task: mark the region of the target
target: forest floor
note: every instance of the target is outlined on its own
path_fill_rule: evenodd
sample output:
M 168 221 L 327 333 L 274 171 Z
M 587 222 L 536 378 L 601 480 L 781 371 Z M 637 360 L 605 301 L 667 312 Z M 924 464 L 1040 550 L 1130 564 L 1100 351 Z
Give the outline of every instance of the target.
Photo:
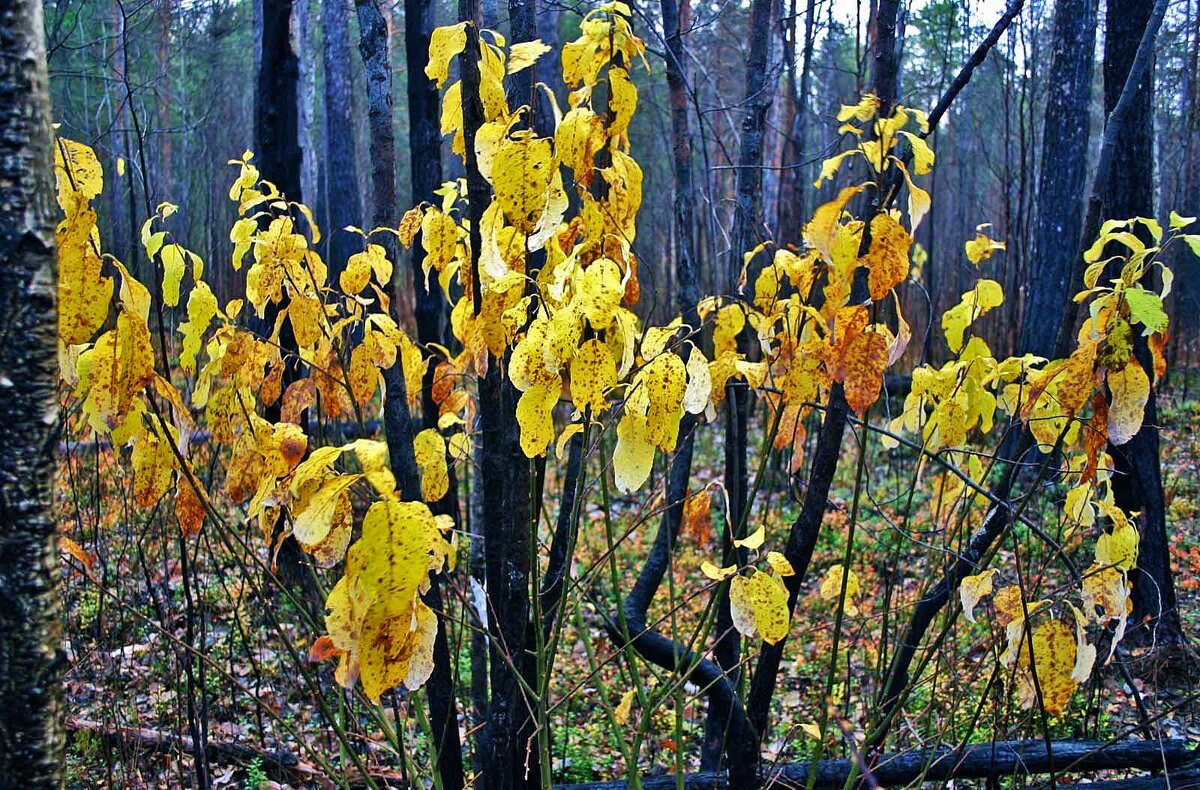
M 72 446 L 62 466 L 62 517 L 78 551 L 66 556 L 70 787 L 193 787 L 194 764 L 188 746 L 195 735 L 226 746 L 209 750 L 212 787 L 325 786 L 328 771 L 361 778 L 363 768 L 377 784 L 427 786 L 430 744 L 414 705 L 405 695 L 386 695 L 378 708 L 333 682 L 333 663 L 309 663 L 308 650 L 323 630 L 303 608 L 262 583 L 263 537 L 252 525 L 236 536 L 207 533 L 185 545 L 162 514 L 134 514 L 124 494 L 128 482 L 121 462 L 103 447 Z M 925 544 L 946 529 L 968 529 L 977 515 L 966 514 L 958 525 L 921 491 L 937 488 L 927 480 L 918 488 L 912 456 L 868 443 L 869 480 L 859 504 L 852 558 L 860 589 L 851 598 L 832 667 L 834 606 L 820 595 L 820 582 L 845 553 L 858 449 L 850 434 L 812 569 L 790 630 L 766 753 L 772 762 L 802 761 L 815 754 L 823 699 L 834 711 L 825 756 L 845 756 L 848 742 L 861 737 L 880 674 L 909 607 L 936 570 Z M 656 499 L 609 497 L 596 478 L 588 489 L 575 576 L 587 578 L 569 614 L 558 654 L 553 700 L 555 782 L 620 778 L 628 772 L 621 740 L 643 735 L 636 760 L 642 774 L 695 771 L 704 729 L 704 706 L 691 687 L 672 688 L 665 676 L 613 654 L 602 620 L 615 612 L 657 530 Z M 1135 686 L 1127 686 L 1116 663 L 1096 670 L 1062 715 L 1045 720 L 1020 707 L 995 658 L 1003 649 L 1004 631 L 983 615 L 974 623 L 958 620 L 913 692 L 888 748 L 1019 738 L 1099 739 L 1137 737 L 1139 697 L 1156 736 L 1200 741 L 1200 672 L 1195 661 L 1174 651 L 1122 649 Z M 1163 457 L 1173 564 L 1185 633 L 1200 637 L 1200 431 L 1200 400 L 1175 394 L 1163 398 Z M 650 618 L 685 639 L 706 617 L 709 583 L 698 569 L 705 559 L 720 565 L 720 446 L 699 446 L 696 484 L 711 484 L 713 506 L 708 520 L 696 513 L 685 526 L 675 562 Z M 769 548 L 780 548 L 795 509 L 786 469 L 767 469 L 756 501 L 755 518 L 766 527 Z M 1054 590 L 1065 578 L 1047 551 L 1017 529 L 992 562 L 1004 575 L 1020 560 L 1034 583 Z M 472 737 L 470 635 L 458 633 L 456 642 L 464 738 Z M 1039 504 L 1042 519 L 1058 524 L 1063 488 L 1049 485 Z M 649 716 L 623 698 L 629 689 L 663 700 Z M 1059 533 L 1065 549 L 1090 557 L 1084 536 Z M 548 476 L 548 513 L 554 511 L 556 479 Z M 458 612 L 469 592 L 453 589 L 449 596 Z

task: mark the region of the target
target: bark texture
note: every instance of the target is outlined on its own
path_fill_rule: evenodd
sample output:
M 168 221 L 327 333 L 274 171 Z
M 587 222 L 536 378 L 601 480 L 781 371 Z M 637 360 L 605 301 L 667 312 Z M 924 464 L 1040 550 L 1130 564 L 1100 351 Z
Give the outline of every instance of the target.
M 1038 186 L 1033 258 L 1024 296 L 1024 320 L 1018 351 L 1051 357 L 1058 334 L 1057 317 L 1063 313 L 1081 243 L 1084 199 L 1086 188 L 1091 91 L 1096 31 L 1097 0 L 1059 0 L 1055 7 L 1051 63 L 1048 83 L 1056 88 L 1049 92 L 1045 115 Z
M 61 786 L 65 739 L 62 718 L 62 679 L 66 661 L 61 648 L 61 605 L 56 522 L 52 513 L 52 488 L 58 420 L 56 393 L 56 272 L 50 116 L 41 0 L 3 0 L 0 4 L 0 339 L 0 528 L 0 700 L 0 787 L 48 788 Z
M 348 30 L 348 0 L 323 0 L 325 131 L 325 160 L 327 175 L 327 201 L 329 216 L 327 263 L 331 282 L 336 285 L 339 274 L 344 270 L 348 257 L 361 249 L 361 242 L 357 236 L 342 229 L 349 225 L 362 225 L 363 212 L 357 176 Z M 393 189 L 390 195 L 393 206 L 395 198 Z
M 748 29 L 749 49 L 746 65 L 731 244 L 728 262 L 727 289 L 730 294 L 736 293 L 742 276 L 743 254 L 754 248 L 765 235 L 762 217 L 763 159 L 766 119 L 775 92 L 774 71 L 769 65 L 773 16 L 777 7 L 774 0 L 753 0 Z M 753 400 L 745 381 L 731 381 L 726 386 L 724 474 L 729 506 L 723 536 L 723 549 L 727 562 L 735 556 L 738 565 L 744 564 L 744 551 L 735 549 L 732 542 L 746 521 L 748 501 L 747 436 L 749 414 Z M 735 686 L 739 675 L 740 636 L 733 625 L 728 596 L 721 586 L 715 625 L 717 637 L 713 653 L 718 664 L 726 670 Z M 730 713 L 711 706 L 706 723 L 701 765 L 704 770 L 715 770 L 722 755 Z M 752 297 L 753 284 L 768 253 L 764 250 L 751 259 L 746 277 L 746 293 Z M 739 352 L 752 354 L 750 334 L 748 329 L 738 338 Z
M 1127 511 L 1139 511 L 1140 546 L 1137 566 L 1133 573 L 1133 605 L 1131 638 L 1144 643 L 1162 640 L 1177 642 L 1183 639 L 1169 557 L 1164 490 L 1161 470 L 1156 387 L 1152 387 L 1141 430 L 1123 446 L 1110 446 L 1116 471 L 1113 487 L 1116 504 Z M 1126 121 L 1117 128 L 1112 153 L 1112 168 L 1103 186 L 1104 215 L 1110 218 L 1154 217 L 1154 152 L 1153 63 L 1140 75 Z M 1153 4 L 1140 0 L 1107 0 L 1107 22 L 1104 51 L 1104 84 L 1105 112 L 1112 113 L 1118 104 L 1138 54 L 1139 46 L 1155 9 Z M 1135 331 L 1134 344 L 1136 358 L 1146 372 L 1154 370 L 1146 338 Z
M 367 84 L 372 190 L 372 225 L 382 227 L 396 227 L 398 223 L 395 174 L 396 168 L 391 74 L 387 23 L 375 0 L 356 0 L 360 34 L 359 50 L 365 65 Z M 437 767 L 443 789 L 458 790 L 465 785 L 447 621 L 441 596 L 442 578 L 436 576 L 423 600 L 438 614 L 438 629 L 434 645 L 434 670 L 425 687 L 430 713 Z M 420 500 L 420 478 L 413 450 L 413 424 L 402 366 L 398 363 L 383 371 L 386 395 L 384 404 L 386 435 L 391 463 L 406 499 Z M 379 238 L 391 261 L 399 260 L 395 236 L 383 233 Z M 393 317 L 398 319 L 398 295 L 393 281 L 388 288 Z M 425 54 L 421 61 L 408 63 L 409 73 L 415 71 L 423 76 Z

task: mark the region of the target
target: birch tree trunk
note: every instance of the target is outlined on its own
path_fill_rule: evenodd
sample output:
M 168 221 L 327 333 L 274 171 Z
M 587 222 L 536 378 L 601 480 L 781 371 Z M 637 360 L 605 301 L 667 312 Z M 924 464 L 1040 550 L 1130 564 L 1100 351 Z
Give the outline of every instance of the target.
M 61 648 L 61 604 L 56 523 L 52 511 L 52 489 L 58 421 L 56 394 L 56 273 L 50 115 L 41 0 L 0 0 L 0 339 L 0 501 L 0 700 L 0 786 L 34 789 L 61 786 L 65 739 L 62 718 L 62 679 L 65 661 Z

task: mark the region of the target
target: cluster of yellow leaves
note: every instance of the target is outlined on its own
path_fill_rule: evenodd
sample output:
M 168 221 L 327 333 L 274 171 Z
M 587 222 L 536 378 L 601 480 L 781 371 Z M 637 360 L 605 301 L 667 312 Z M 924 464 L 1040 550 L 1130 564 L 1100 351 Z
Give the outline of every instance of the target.
M 199 489 L 187 458 L 195 427 L 186 402 L 173 383 L 158 373 L 150 325 L 154 296 L 115 257 L 103 253 L 92 200 L 103 192 L 103 171 L 93 150 L 82 144 L 59 137 L 55 143 L 55 170 L 58 202 L 64 216 L 56 231 L 58 243 L 59 354 L 61 379 L 70 388 L 70 397 L 78 401 L 85 428 L 107 438 L 118 452 L 129 452 L 135 505 L 148 511 L 174 490 L 176 519 L 186 535 L 199 532 L 210 506 L 205 492 Z M 188 299 L 188 319 L 179 325 L 184 338 L 181 366 L 194 351 L 191 338 L 205 330 L 219 311 L 203 278 L 203 261 L 174 244 L 164 247 L 166 232 L 151 233 L 151 222 L 168 218 L 176 208 L 164 203 L 142 229 L 142 241 L 150 258 L 164 267 L 162 300 L 173 305 L 179 304 L 181 283 L 189 263 L 193 282 Z
M 141 242 L 149 259 L 161 268 L 161 294 L 151 294 L 119 261 L 102 253 L 91 200 L 102 192 L 103 174 L 91 148 L 64 139 L 56 142 L 59 203 L 66 217 L 60 225 L 60 373 L 80 405 L 85 426 L 130 453 L 133 500 L 148 511 L 174 489 L 176 518 L 186 534 L 196 534 L 214 507 L 191 467 L 190 454 L 197 428 L 193 415 L 202 414 L 213 445 L 228 449 L 222 495 L 258 522 L 268 540 L 282 517 L 289 533 L 325 568 L 347 559 L 346 572 L 329 597 L 328 635 L 313 650 L 320 657 L 341 656 L 338 678 L 349 685 L 360 675 L 371 698 L 402 682 L 415 689 L 430 675 L 436 616 L 418 597 L 450 555 L 447 518 L 433 516 L 424 503 L 398 502 L 385 442 L 364 438 L 342 446 L 310 448 L 302 414 L 319 400 L 325 417 L 341 418 L 365 407 L 382 387 L 381 371 L 399 364 L 415 406 L 428 360 L 391 318 L 388 296 L 394 269 L 383 247 L 364 238 L 363 251 L 351 256 L 336 286 L 328 281 L 328 268 L 315 248 L 321 233 L 307 206 L 289 201 L 270 182 L 261 181 L 251 153 L 231 162 L 239 171 L 229 194 L 240 213 L 230 232 L 235 271 L 246 265 L 245 299 L 233 299 L 222 309 L 204 278 L 204 259 L 172 239 L 168 224 L 178 207 L 163 202 L 141 228 Z M 419 433 L 413 443 L 422 476 L 422 496 L 431 501 L 446 495 L 449 477 L 448 452 L 461 459 L 470 443 L 458 432 L 448 441 L 437 428 Z M 156 353 L 174 370 L 169 348 L 157 350 L 150 327 L 154 303 L 187 312 L 179 327 L 177 369 L 188 381 L 188 398 L 156 371 Z M 453 367 L 434 385 L 440 430 L 464 424 L 472 408 L 464 392 L 454 389 Z M 350 546 L 353 517 L 352 487 L 362 479 L 377 500 L 366 513 L 361 540 Z M 265 336 L 237 324 L 247 301 L 265 329 Z M 296 357 L 284 359 L 285 331 L 295 341 Z M 354 469 L 338 471 L 337 461 L 353 457 Z M 261 415 L 273 406 L 280 415 L 275 423 Z M 287 365 L 304 374 L 284 378 Z M 375 230 L 404 235 L 405 228 Z
M 330 593 L 327 602 L 328 647 L 320 652 L 322 657 L 339 656 L 336 678 L 348 688 L 361 678 L 366 695 L 377 703 L 382 693 L 403 683 L 409 689 L 420 688 L 433 671 L 433 647 L 437 630 L 437 616 L 419 597 L 428 588 L 430 574 L 442 570 L 451 556 L 451 547 L 442 534 L 453 523 L 449 516 L 433 516 L 425 504 L 384 499 L 372 505 L 363 519 L 361 538 L 346 553 L 346 572 Z
M 480 38 L 479 59 L 485 122 L 475 135 L 476 161 L 495 196 L 482 217 L 478 272 L 470 271 L 469 233 L 461 218 L 462 182 L 444 185 L 441 206 L 421 205 L 409 212 L 400 228 L 400 241 L 409 246 L 421 230 L 426 277 L 436 274 L 446 293 L 461 293 L 451 312 L 452 329 L 464 348 L 452 364 L 458 373 L 481 372 L 507 356 L 507 377 L 521 394 L 516 411 L 523 451 L 530 457 L 544 455 L 557 438 L 554 410 L 565 395 L 575 407 L 575 416 L 561 436 L 572 435 L 611 408 L 616 394 L 624 394 L 614 461 L 617 487 L 628 492 L 641 486 L 649 474 L 655 451 L 674 449 L 682 414 L 704 412 L 711 391 L 709 363 L 698 347 L 677 341 L 689 330 L 678 321 L 666 327 L 642 329 L 630 309 L 638 300 L 637 262 L 632 250 L 641 199 L 642 170 L 628 153 L 628 126 L 637 106 L 637 91 L 627 70 L 635 58 L 644 58 L 644 44 L 631 32 L 626 5 L 615 2 L 593 10 L 583 21 L 579 38 L 563 47 L 563 79 L 572 90 L 566 115 L 557 114 L 553 137 L 541 137 L 523 126 L 529 107 L 509 108 L 504 98 L 503 75 L 529 66 L 548 49 L 538 41 L 505 48 L 504 38 L 487 30 Z M 468 38 L 465 23 L 439 29 L 432 37 L 428 75 L 442 86 L 448 78 L 451 59 L 466 56 Z M 454 135 L 451 149 L 464 156 L 461 83 L 451 83 L 442 98 L 442 132 Z M 571 172 L 581 210 L 570 219 L 563 174 Z M 593 109 L 593 91 L 602 81 L 607 88 L 608 114 Z M 526 272 L 527 258 L 540 251 L 545 260 L 534 278 Z M 473 276 L 479 277 L 481 304 L 474 304 Z
M 1097 498 L 1094 505 L 1111 521 L 1109 530 L 1100 533 L 1094 548 L 1095 560 L 1083 575 L 1078 607 L 1068 601 L 1064 603 L 1071 615 L 1067 620 L 1054 614 L 1057 605 L 1051 601 L 1026 601 L 1017 585 L 994 589 L 997 568 L 964 578 L 958 590 L 965 617 L 973 623 L 978 602 L 987 597 L 992 597 L 995 623 L 1005 629 L 1007 646 L 999 658 L 1003 666 L 1016 669 L 1018 699 L 1026 709 L 1036 706 L 1040 698 L 1047 711 L 1056 716 L 1064 711 L 1076 687 L 1089 679 L 1097 656 L 1096 646 L 1088 642 L 1086 629 L 1091 624 L 1113 628 L 1108 661 L 1123 637 L 1132 606 L 1129 573 L 1137 562 L 1138 532 L 1125 513 L 1113 504 L 1111 490 L 1105 485 L 1105 493 Z M 1071 492 L 1084 491 L 1085 497 L 1068 495 L 1068 516 L 1093 524 L 1094 515 L 1088 496 L 1097 485 L 1083 485 Z M 1030 631 L 1026 622 L 1035 614 L 1046 614 Z M 1031 662 L 1029 644 L 1033 645 Z

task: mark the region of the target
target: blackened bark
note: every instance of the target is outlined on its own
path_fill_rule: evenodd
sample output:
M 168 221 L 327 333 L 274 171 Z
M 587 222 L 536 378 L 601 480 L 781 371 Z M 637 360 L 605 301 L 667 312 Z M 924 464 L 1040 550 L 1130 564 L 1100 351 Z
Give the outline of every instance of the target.
M 1126 445 L 1108 447 L 1114 458 L 1113 494 L 1117 505 L 1127 511 L 1138 511 L 1141 536 L 1137 566 L 1132 575 L 1133 587 L 1132 639 L 1147 644 L 1158 641 L 1180 642 L 1184 640 L 1170 565 L 1163 484 L 1161 470 L 1156 387 L 1152 386 L 1141 429 Z M 1119 127 L 1113 150 L 1113 166 L 1104 188 L 1104 214 L 1112 219 L 1154 215 L 1154 190 L 1153 67 L 1151 63 L 1138 81 L 1128 122 Z M 1137 0 L 1107 0 L 1104 70 L 1105 110 L 1111 113 L 1118 104 L 1154 9 L 1152 4 Z M 1154 370 L 1146 338 L 1135 332 L 1134 347 L 1137 360 L 1147 372 Z
M 772 18 L 777 6 L 774 0 L 753 0 L 748 27 L 749 49 L 746 65 L 734 210 L 726 288 L 730 294 L 736 293 L 742 273 L 743 255 L 757 245 L 764 235 L 762 216 L 762 174 L 765 122 L 775 91 L 775 69 L 768 64 L 771 47 Z M 753 401 L 745 381 L 731 381 L 726 387 L 724 478 L 729 504 L 722 539 L 726 561 L 733 557 L 741 566 L 744 552 L 733 547 L 734 532 L 746 522 L 748 500 L 747 435 L 749 414 Z M 740 636 L 733 625 L 728 596 L 723 586 L 716 589 L 720 599 L 715 620 L 716 636 L 713 652 L 717 663 L 728 672 L 735 687 L 739 673 Z M 717 770 L 726 739 L 729 722 L 728 714 L 711 706 L 706 722 L 701 764 L 703 770 Z M 766 253 L 760 253 L 751 260 L 747 278 L 747 293 L 751 292 Z M 748 354 L 752 350 L 748 328 L 738 339 L 739 351 Z
M 515 668 L 523 665 L 529 626 L 530 523 L 531 513 L 529 466 L 519 444 L 519 426 L 514 416 L 518 395 L 501 369 L 503 360 L 490 357 L 487 372 L 479 383 L 479 405 L 482 506 L 490 645 L 490 695 L 487 720 L 479 736 L 487 788 L 523 787 L 536 776 L 525 772 L 524 754 L 534 746 L 522 742 L 518 731 L 529 716 Z M 468 269 L 473 307 L 477 314 L 483 303 L 478 269 L 482 216 L 490 202 L 490 191 L 478 167 L 474 138 L 485 117 L 480 95 L 479 34 L 479 0 L 459 0 L 459 18 L 467 22 L 467 44 L 459 60 L 462 85 L 471 258 Z
M 441 150 L 437 87 L 424 74 L 431 35 L 435 25 L 433 0 L 405 0 L 405 44 L 406 50 L 411 182 L 411 200 L 414 205 L 434 199 L 434 192 L 442 183 Z M 423 343 L 444 342 L 448 339 L 445 302 L 437 278 L 431 278 L 427 286 L 421 266 L 425 251 L 419 233 L 412 247 L 411 265 L 418 339 Z M 423 404 L 424 412 L 437 414 L 431 398 Z
M 1060 771 L 1066 766 L 1072 774 L 1119 768 L 1139 769 L 1149 771 L 1167 770 L 1169 779 L 1158 781 L 1148 776 L 1113 784 L 1101 782 L 1095 786 L 1109 790 L 1123 790 L 1193 786 L 1197 778 L 1195 763 L 1197 756 L 1194 746 L 1183 739 L 1156 741 L 1121 741 L 1113 743 L 1078 741 L 1055 741 L 1050 749 L 1044 740 L 1002 741 L 972 744 L 961 747 L 927 747 L 900 754 L 882 755 L 868 785 L 880 787 L 901 787 L 952 780 L 1016 778 Z M 814 766 L 808 762 L 773 766 L 772 785 L 783 788 L 806 787 L 811 773 L 815 775 L 814 787 L 829 790 L 843 787 L 852 780 L 858 767 L 853 757 L 820 761 Z M 711 773 L 700 773 L 683 776 L 648 777 L 640 782 L 643 790 L 672 790 L 681 784 L 687 790 L 712 790 L 744 787 L 733 778 Z M 558 785 L 556 790 L 622 790 L 629 784 L 619 781 Z
M 788 592 L 788 613 L 793 610 L 819 535 L 829 491 L 840 459 L 842 439 L 848 415 L 848 408 L 842 386 L 836 383 L 831 390 L 810 471 L 801 511 L 792 525 L 784 554 L 796 572 L 783 580 Z M 730 742 L 728 753 L 731 778 L 750 786 L 760 781 L 761 741 L 767 730 L 769 712 L 786 638 L 773 645 L 763 645 L 752 679 L 746 706 L 749 722 L 748 737 Z M 874 91 L 881 104 L 880 115 L 887 115 L 895 102 L 897 63 L 896 34 L 898 0 L 881 0 L 874 21 Z M 886 198 L 880 198 L 872 208 L 871 213 L 883 210 Z M 856 276 L 855 293 L 862 290 L 861 277 Z M 870 245 L 869 234 L 864 232 L 863 247 Z
M 261 8 L 261 35 L 258 45 L 255 117 L 255 145 L 256 161 L 263 179 L 271 182 L 291 201 L 302 202 L 301 176 L 303 156 L 299 140 L 299 89 L 300 63 L 291 38 L 292 0 L 256 0 L 256 9 Z M 315 614 L 319 613 L 321 596 L 312 575 L 304 566 L 304 552 L 290 534 L 279 545 L 276 560 L 278 578 L 287 586 L 305 591 L 306 602 Z M 283 389 L 300 377 L 298 351 L 290 322 L 283 322 L 279 343 L 284 362 Z M 261 336 L 269 336 L 285 303 L 267 305 L 263 319 L 251 318 L 252 325 Z M 271 422 L 279 421 L 281 405 L 278 401 L 264 409 L 264 417 Z M 271 540 L 276 543 L 286 526 L 281 516 Z
M 828 496 L 841 454 L 842 439 L 848 416 L 848 409 L 841 384 L 834 384 L 812 459 L 803 505 L 790 530 L 784 554 L 794 570 L 794 575 L 782 578 L 788 591 L 788 613 L 792 613 L 814 551 L 822 524 Z M 761 742 L 767 730 L 770 707 L 787 638 L 773 645 L 763 644 L 751 681 L 746 707 L 749 724 L 746 738 L 731 741 L 727 756 L 731 781 L 737 786 L 756 787 L 760 781 Z
M 1096 30 L 1097 0 L 1059 0 L 1055 7 L 1052 52 L 1048 84 L 1055 86 L 1048 96 L 1044 119 L 1033 255 L 1024 297 L 1024 319 L 1019 344 L 1020 352 L 1052 357 L 1064 304 L 1068 299 L 1072 273 L 1080 249 L 1086 185 L 1091 93 Z
M 874 33 L 872 81 L 875 94 L 880 100 L 880 116 L 889 116 L 898 98 L 897 94 L 899 66 L 897 43 L 897 26 L 900 8 L 900 0 L 879 0 L 876 12 Z
M 361 249 L 359 237 L 344 230 L 345 226 L 362 224 L 363 209 L 360 197 L 356 166 L 348 27 L 348 0 L 323 0 L 325 131 L 325 158 L 328 207 L 330 226 L 327 230 L 329 240 L 327 261 L 331 283 L 336 287 L 340 273 L 344 270 L 348 257 Z M 394 204 L 394 188 L 389 195 Z
M 58 430 L 57 381 L 56 273 L 50 113 L 41 0 L 5 0 L 0 3 L 0 338 L 0 445 L 5 449 L 0 455 L 0 699 L 0 786 L 36 789 L 61 787 L 65 740 L 62 700 L 62 680 L 66 662 L 61 646 L 61 599 L 56 522 L 52 510 L 52 486 Z
M 299 202 L 303 200 L 300 180 L 302 157 L 299 141 L 298 113 L 299 59 L 292 45 L 290 29 L 293 1 L 289 0 L 260 0 L 262 4 L 262 36 L 259 46 L 259 69 L 257 73 L 255 139 L 257 163 L 263 178 L 272 182 L 290 200 Z
M 386 21 L 374 0 L 355 0 L 360 32 L 359 50 L 364 62 L 368 86 L 368 105 L 372 190 L 372 223 L 380 227 L 396 227 L 398 223 L 395 171 L 395 140 L 391 90 L 392 84 Z M 425 687 L 434 737 L 438 771 L 443 787 L 458 790 L 465 782 L 457 718 L 457 706 L 453 676 L 454 667 L 449 648 L 448 627 L 441 596 L 442 577 L 437 575 L 423 599 L 438 615 L 438 628 L 434 646 L 434 670 Z M 409 410 L 407 389 L 401 364 L 399 360 L 383 373 L 386 390 L 384 413 L 389 456 L 405 499 L 420 500 L 420 478 L 413 450 L 413 421 Z M 390 260 L 396 261 L 398 252 L 395 238 L 389 233 L 380 237 Z M 394 318 L 399 307 L 394 279 L 387 287 Z M 418 74 L 424 74 L 423 60 L 417 67 Z

